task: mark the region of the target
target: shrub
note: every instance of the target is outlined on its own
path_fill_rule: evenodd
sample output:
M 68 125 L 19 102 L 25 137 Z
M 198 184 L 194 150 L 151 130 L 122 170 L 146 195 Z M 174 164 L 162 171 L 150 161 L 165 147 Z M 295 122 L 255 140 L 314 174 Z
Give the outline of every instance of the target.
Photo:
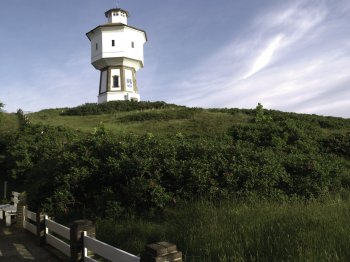
M 180 106 L 172 104 L 168 104 L 164 102 L 150 102 L 118 101 L 111 101 L 104 103 L 99 104 L 93 103 L 88 103 L 74 108 L 70 108 L 63 111 L 60 115 L 82 115 L 80 116 L 88 115 L 111 114 L 109 113 L 121 112 L 141 110 L 162 109 L 171 108 L 176 108 Z
M 44 207 L 51 214 L 70 213 L 74 210 L 82 211 L 87 217 L 94 218 L 105 217 L 116 220 L 123 213 L 138 215 L 156 215 L 180 200 L 189 200 L 205 198 L 216 199 L 225 199 L 235 196 L 245 197 L 254 196 L 277 199 L 294 198 L 311 199 L 350 189 L 349 133 L 325 130 L 319 126 L 319 117 L 263 110 L 264 115 L 273 116 L 269 121 L 243 122 L 234 124 L 226 134 L 203 130 L 203 134 L 159 136 L 155 134 L 134 135 L 130 134 L 112 134 L 101 126 L 90 134 L 84 134 L 66 128 L 35 125 L 26 126 L 20 131 L 0 137 L 0 153 L 3 157 L 0 169 L 20 185 L 25 185 L 31 207 L 36 208 Z M 195 111 L 200 109 L 180 108 L 172 110 L 169 105 L 162 102 L 152 103 L 139 103 L 123 101 L 119 102 L 82 107 L 75 113 L 93 112 L 105 107 L 104 112 L 111 110 L 138 110 L 142 107 L 150 109 L 152 105 L 163 109 L 143 112 L 130 112 L 120 121 L 133 121 L 181 119 L 190 119 Z M 195 120 L 190 124 L 198 124 Z

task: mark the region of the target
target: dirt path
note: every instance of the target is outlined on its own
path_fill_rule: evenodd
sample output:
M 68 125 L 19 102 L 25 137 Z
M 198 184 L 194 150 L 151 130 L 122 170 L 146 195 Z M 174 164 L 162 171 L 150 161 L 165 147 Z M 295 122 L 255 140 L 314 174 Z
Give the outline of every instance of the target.
M 35 237 L 28 232 L 23 230 L 12 227 L 8 228 L 4 226 L 3 221 L 0 221 L 0 261 L 12 262 L 13 261 L 36 261 L 55 262 L 59 260 L 53 256 L 45 249 L 39 246 L 36 241 Z

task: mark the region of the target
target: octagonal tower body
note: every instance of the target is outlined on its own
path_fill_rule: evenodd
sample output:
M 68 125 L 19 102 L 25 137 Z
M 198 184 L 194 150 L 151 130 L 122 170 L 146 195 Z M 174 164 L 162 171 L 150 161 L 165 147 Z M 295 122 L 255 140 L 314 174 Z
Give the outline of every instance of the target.
M 128 12 L 119 8 L 108 10 L 105 14 L 107 20 L 106 24 L 98 26 L 86 34 L 91 42 L 91 62 L 94 67 L 100 71 L 100 79 L 98 101 L 100 103 L 117 100 L 129 100 L 140 101 L 140 96 L 138 92 L 136 77 L 136 72 L 144 66 L 143 46 L 147 39 L 146 32 L 134 27 L 128 26 L 127 22 L 128 16 Z

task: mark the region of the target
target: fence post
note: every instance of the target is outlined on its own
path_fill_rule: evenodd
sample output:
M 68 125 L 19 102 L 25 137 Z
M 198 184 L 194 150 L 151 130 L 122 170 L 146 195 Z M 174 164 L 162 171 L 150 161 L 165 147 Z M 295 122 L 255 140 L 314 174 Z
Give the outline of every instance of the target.
M 25 224 L 26 220 L 27 211 L 27 207 L 25 204 L 22 209 L 23 214 L 22 212 L 22 214 L 23 216 L 21 220 L 20 217 L 17 217 L 18 220 L 17 221 L 20 225 L 18 226 L 22 226 L 25 230 L 26 226 Z M 19 207 L 18 210 L 20 210 Z
M 140 260 L 142 262 L 182 262 L 182 252 L 178 251 L 176 245 L 172 244 L 168 242 L 157 242 L 159 243 L 150 244 L 146 245 L 145 250 L 141 255 Z
M 20 200 L 17 205 L 16 221 L 15 226 L 17 228 L 22 228 L 24 227 L 24 223 L 26 214 L 26 207 L 24 201 L 22 201 L 21 196 L 23 195 L 20 195 L 19 198 Z
M 40 210 L 38 210 L 36 214 L 36 233 L 39 245 L 43 245 L 45 242 L 45 218 L 43 214 L 42 214 Z
M 48 228 L 46 226 L 46 220 L 50 219 L 49 218 L 48 215 L 44 215 L 44 231 L 45 243 L 46 241 L 46 236 L 49 232 Z
M 83 231 L 87 231 L 89 235 L 94 237 L 95 235 L 95 228 L 92 222 L 93 221 L 85 220 L 75 220 L 70 227 L 70 237 L 71 257 L 71 261 L 74 262 L 82 261 L 82 260 L 84 256 L 84 250 L 82 238 L 84 233 L 83 232 Z

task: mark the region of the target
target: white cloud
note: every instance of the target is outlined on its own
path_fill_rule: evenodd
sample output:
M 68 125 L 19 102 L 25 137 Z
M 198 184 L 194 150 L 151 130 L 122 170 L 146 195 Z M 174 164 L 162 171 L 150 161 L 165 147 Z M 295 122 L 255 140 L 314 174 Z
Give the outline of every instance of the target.
M 256 59 L 250 72 L 246 74 L 243 78 L 244 79 L 246 79 L 258 72 L 266 66 L 267 66 L 271 59 L 274 53 L 278 47 L 280 43 L 283 38 L 283 35 L 279 35 L 275 37 L 263 51 Z
M 350 117 L 350 92 L 344 91 L 344 83 L 350 83 L 350 48 L 348 44 L 350 37 L 347 33 L 338 34 L 333 38 L 335 28 L 346 33 L 349 20 L 340 15 L 339 19 L 335 13 L 330 14 L 325 3 L 308 5 L 304 1 L 288 7 L 283 12 L 276 10 L 266 16 L 258 18 L 246 34 L 250 36 L 239 40 L 235 39 L 225 48 L 208 59 L 203 61 L 203 64 L 189 72 L 188 76 L 195 75 L 185 81 L 178 81 L 172 84 L 172 88 L 182 87 L 173 102 L 194 106 L 254 108 L 258 102 L 262 102 L 266 107 L 282 110 L 309 113 L 330 114 L 337 116 Z M 332 21 L 328 21 L 329 15 L 333 17 Z

